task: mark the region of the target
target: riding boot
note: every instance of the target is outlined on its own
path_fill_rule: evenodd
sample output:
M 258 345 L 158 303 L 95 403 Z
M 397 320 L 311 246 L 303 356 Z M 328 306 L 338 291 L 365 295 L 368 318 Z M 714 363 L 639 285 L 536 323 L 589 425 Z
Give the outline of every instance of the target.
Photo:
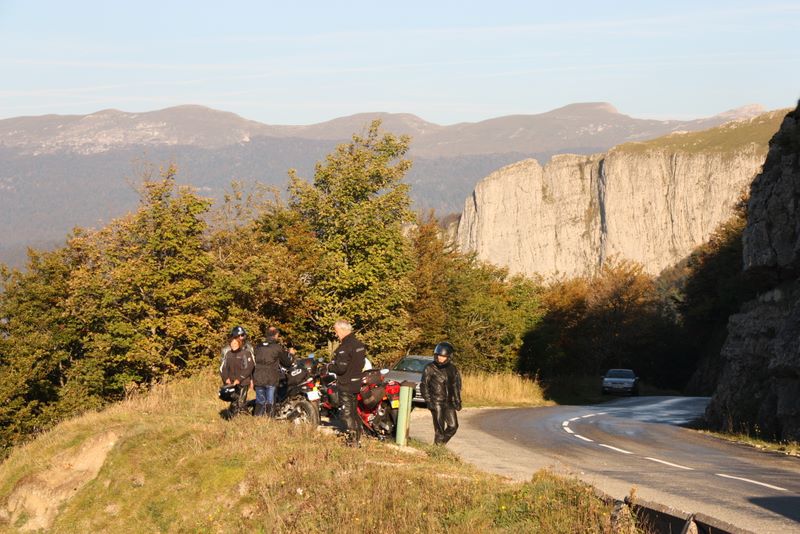
M 254 412 L 254 416 L 258 417 L 266 415 L 265 414 L 265 410 L 266 406 L 262 404 L 256 404 L 255 407 Z
M 265 404 L 264 407 L 264 415 L 269 418 L 273 418 L 274 417 L 273 408 L 274 404 Z

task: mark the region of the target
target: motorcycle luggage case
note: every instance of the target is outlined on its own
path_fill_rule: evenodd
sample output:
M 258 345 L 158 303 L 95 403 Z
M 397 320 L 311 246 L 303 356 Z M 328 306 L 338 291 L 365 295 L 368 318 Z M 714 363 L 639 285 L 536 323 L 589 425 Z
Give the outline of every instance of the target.
M 385 392 L 385 387 L 381 385 L 382 386 L 373 387 L 366 390 L 361 391 L 362 404 L 367 410 L 371 410 L 377 406 L 384 396 Z
M 307 380 L 309 373 L 305 366 L 294 364 L 287 372 L 287 385 L 292 386 L 300 384 Z

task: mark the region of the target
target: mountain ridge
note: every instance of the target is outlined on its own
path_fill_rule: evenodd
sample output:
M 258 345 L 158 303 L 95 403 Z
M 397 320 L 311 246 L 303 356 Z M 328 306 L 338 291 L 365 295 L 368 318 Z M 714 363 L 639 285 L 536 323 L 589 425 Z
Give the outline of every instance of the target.
M 459 211 L 479 180 L 501 167 L 531 157 L 543 163 L 558 153 L 592 154 L 602 152 L 624 142 L 644 140 L 682 129 L 698 129 L 709 121 L 718 122 L 753 111 L 727 112 L 726 117 L 677 122 L 634 119 L 621 114 L 608 103 L 573 104 L 538 115 L 515 115 L 447 126 L 436 125 L 411 114 L 361 113 L 307 126 L 272 126 L 245 119 L 233 113 L 191 104 L 138 114 L 108 109 L 85 115 L 19 117 L 0 121 L 0 261 L 22 265 L 25 246 L 61 242 L 74 226 L 97 227 L 135 207 L 138 197 L 131 183 L 140 180 L 142 169 L 177 164 L 179 182 L 196 186 L 211 199 L 221 200 L 233 179 L 248 184 L 259 183 L 283 189 L 287 182 L 287 170 L 294 167 L 302 177 L 313 177 L 315 164 L 354 134 L 364 132 L 373 118 L 381 118 L 383 131 L 413 135 L 409 155 L 414 164 L 406 177 L 416 209 L 433 208 L 443 214 Z

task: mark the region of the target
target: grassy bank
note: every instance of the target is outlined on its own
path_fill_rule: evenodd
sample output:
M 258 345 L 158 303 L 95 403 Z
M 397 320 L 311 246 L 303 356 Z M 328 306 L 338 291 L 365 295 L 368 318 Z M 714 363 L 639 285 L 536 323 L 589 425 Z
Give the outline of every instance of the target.
M 743 433 L 729 433 L 717 432 L 700 428 L 699 432 L 727 441 L 743 444 L 761 450 L 785 454 L 791 456 L 795 456 L 800 457 L 800 443 L 793 441 L 770 441 Z
M 445 532 L 450 531 L 611 532 L 611 507 L 596 497 L 590 487 L 540 471 L 526 484 L 511 483 L 463 464 L 442 448 L 423 446 L 413 455 L 368 439 L 362 449 L 345 448 L 336 436 L 282 422 L 248 419 L 223 421 L 218 413 L 225 406 L 215 398 L 217 381 L 209 374 L 158 388 L 144 396 L 69 421 L 13 452 L 0 467 L 0 528 L 9 532 L 37 526 L 49 532 L 129 532 L 133 525 L 140 532 L 314 532 L 350 529 L 365 531 Z M 340 498 L 340 487 L 347 487 L 347 500 Z
M 493 406 L 502 407 L 525 406 L 541 406 L 552 404 L 545 399 L 544 392 L 540 384 L 534 380 L 510 373 L 491 374 L 487 373 L 467 373 L 462 376 L 462 399 L 465 406 Z

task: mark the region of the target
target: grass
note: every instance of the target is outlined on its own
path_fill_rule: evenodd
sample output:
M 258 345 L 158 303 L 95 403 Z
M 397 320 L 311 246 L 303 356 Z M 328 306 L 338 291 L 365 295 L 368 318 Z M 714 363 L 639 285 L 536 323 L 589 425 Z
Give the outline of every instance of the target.
M 769 141 L 778 130 L 784 117 L 791 110 L 784 109 L 763 114 L 748 120 L 731 122 L 711 129 L 695 132 L 678 133 L 661 137 L 650 141 L 627 143 L 613 149 L 615 151 L 631 153 L 642 153 L 648 151 L 658 151 L 683 152 L 692 154 L 701 153 L 732 153 L 754 144 L 758 151 L 766 155 Z
M 118 437 L 96 477 L 76 487 L 77 491 L 61 504 L 48 532 L 128 532 L 133 525 L 138 532 L 315 532 L 338 530 L 418 532 L 612 532 L 611 520 L 612 506 L 595 497 L 592 487 L 542 471 L 533 475 L 529 483 L 519 484 L 480 471 L 459 461 L 444 448 L 421 444 L 415 455 L 367 439 L 361 449 L 345 448 L 337 436 L 277 421 L 240 418 L 225 422 L 218 413 L 225 406 L 215 398 L 217 381 L 210 373 L 163 386 L 99 412 L 72 419 L 16 450 L 0 465 L 0 510 L 5 510 L 16 488 L 34 483 L 38 475 L 68 463 L 86 441 L 101 433 L 112 432 Z M 29 519 L 24 514 L 11 521 L 8 512 L 0 522 L 0 530 L 14 532 Z M 341 488 L 347 488 L 347 500 L 340 498 Z
M 731 433 L 711 431 L 706 429 L 698 429 L 699 432 L 721 439 L 728 441 L 743 444 L 761 450 L 785 454 L 791 456 L 800 457 L 800 443 L 793 441 L 770 441 L 744 433 Z
M 501 373 L 495 374 L 474 372 L 464 374 L 462 378 L 462 399 L 465 406 L 489 406 L 502 407 L 525 406 L 542 406 L 552 404 L 545 399 L 543 390 L 538 381 L 510 373 Z

